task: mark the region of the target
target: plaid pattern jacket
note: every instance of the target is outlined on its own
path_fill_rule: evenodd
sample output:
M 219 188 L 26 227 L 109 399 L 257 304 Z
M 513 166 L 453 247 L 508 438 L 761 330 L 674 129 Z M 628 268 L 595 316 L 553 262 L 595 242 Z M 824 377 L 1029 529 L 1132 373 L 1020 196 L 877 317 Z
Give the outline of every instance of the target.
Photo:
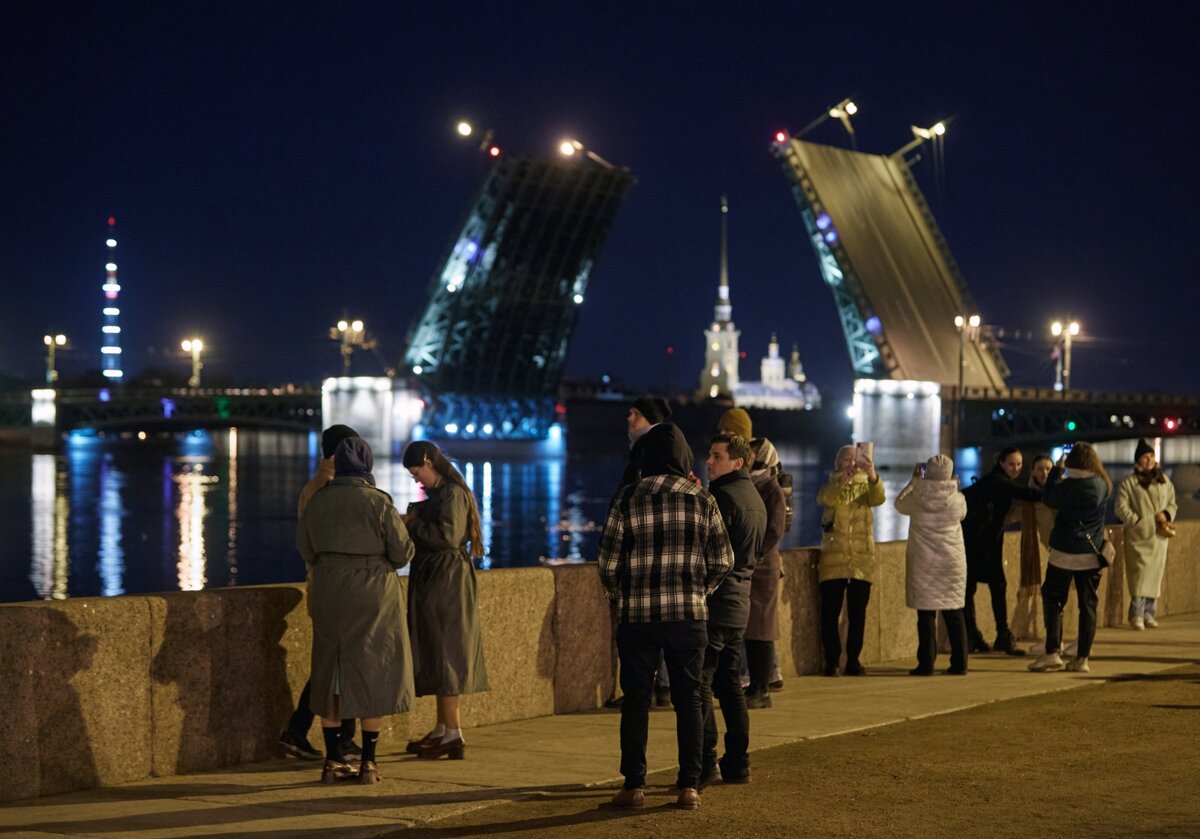
M 706 597 L 714 591 L 733 566 L 733 552 L 718 508 L 713 498 L 686 478 L 657 474 L 622 488 L 612 502 L 601 540 L 598 564 L 601 581 L 610 600 L 617 604 L 621 623 L 640 623 L 707 619 Z

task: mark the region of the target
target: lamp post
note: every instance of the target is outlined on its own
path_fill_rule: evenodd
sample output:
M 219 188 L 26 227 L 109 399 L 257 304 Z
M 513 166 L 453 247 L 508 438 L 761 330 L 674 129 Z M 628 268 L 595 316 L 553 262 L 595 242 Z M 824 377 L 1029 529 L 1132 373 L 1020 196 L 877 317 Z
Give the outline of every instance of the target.
M 1064 400 L 1070 384 L 1072 339 L 1080 333 L 1080 324 L 1073 320 L 1066 323 L 1056 321 L 1051 324 L 1052 335 L 1061 339 L 1061 348 L 1057 357 L 1055 390 L 1062 393 Z
M 185 339 L 181 343 L 181 348 L 183 351 L 191 354 L 192 364 L 192 374 L 188 381 L 189 388 L 198 388 L 201 383 L 201 370 L 203 366 L 201 359 L 201 355 L 204 345 L 200 338 Z
M 852 147 L 856 149 L 856 135 L 850 119 L 858 112 L 858 106 L 850 98 L 846 98 L 835 105 L 828 108 L 792 137 L 800 139 L 830 118 L 838 119 L 842 124 L 850 139 Z M 783 139 L 777 138 L 777 142 L 783 142 Z
M 55 365 L 55 356 L 56 350 L 66 348 L 68 341 L 67 337 L 62 334 L 51 335 L 47 334 L 43 339 L 44 344 L 47 348 L 46 367 L 46 372 L 45 376 L 47 384 L 52 384 L 58 380 L 58 374 Z
M 330 337 L 341 342 L 340 351 L 343 363 L 343 376 L 349 376 L 352 354 L 355 347 L 370 349 L 375 346 L 374 342 L 366 339 L 364 322 L 358 318 L 352 321 L 344 320 L 339 321 L 337 325 L 330 330 Z
M 965 343 L 968 339 L 973 343 L 978 340 L 980 331 L 981 319 L 979 315 L 955 315 L 954 323 L 958 333 L 958 382 L 956 394 L 956 406 L 953 445 L 955 452 L 959 446 L 964 389 L 965 351 Z
M 589 159 L 608 169 L 615 168 L 612 164 L 590 149 L 585 147 L 580 141 L 572 138 L 565 138 L 560 143 L 558 149 L 559 153 L 565 157 L 573 157 L 577 152 L 581 153 Z

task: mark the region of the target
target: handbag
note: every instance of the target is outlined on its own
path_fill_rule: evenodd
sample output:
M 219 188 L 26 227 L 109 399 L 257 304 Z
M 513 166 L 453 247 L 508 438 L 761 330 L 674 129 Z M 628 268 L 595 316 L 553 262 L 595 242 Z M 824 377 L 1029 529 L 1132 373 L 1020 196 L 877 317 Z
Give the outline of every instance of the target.
M 1115 547 L 1107 539 L 1102 537 L 1102 543 L 1099 549 L 1096 547 L 1095 543 L 1090 534 L 1085 531 L 1085 536 L 1089 544 L 1096 553 L 1099 559 L 1102 568 L 1110 566 L 1115 558 Z M 1082 522 L 1080 524 L 1082 528 Z

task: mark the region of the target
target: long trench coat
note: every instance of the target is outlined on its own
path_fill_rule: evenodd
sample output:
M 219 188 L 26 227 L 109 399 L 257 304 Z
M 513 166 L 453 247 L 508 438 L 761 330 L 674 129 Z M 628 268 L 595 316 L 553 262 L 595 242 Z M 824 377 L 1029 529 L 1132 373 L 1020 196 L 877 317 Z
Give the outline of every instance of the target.
M 780 639 L 779 596 L 783 574 L 780 544 L 785 533 L 786 513 L 786 501 L 777 479 L 770 470 L 763 469 L 751 472 L 751 478 L 763 501 L 767 512 L 767 526 L 764 534 L 763 553 L 755 566 L 751 579 L 749 616 L 744 638 L 753 641 L 776 641 Z
M 416 550 L 408 589 L 409 633 L 413 644 L 415 689 L 417 695 L 453 696 L 489 690 L 484 657 L 475 572 L 466 548 L 469 505 L 467 490 L 445 479 L 428 491 L 428 499 L 409 509 L 416 514 L 408 525 Z
M 1124 565 L 1129 597 L 1159 597 L 1166 563 L 1169 539 L 1158 534 L 1155 515 L 1165 511 L 1172 521 L 1178 512 L 1173 484 L 1164 476 L 1162 484 L 1154 480 L 1147 488 L 1141 485 L 1136 474 L 1131 474 L 1119 484 L 1114 509 L 1124 524 Z
M 338 715 L 343 718 L 372 718 L 410 710 L 413 699 L 412 660 L 400 582 L 395 571 L 409 563 L 415 551 L 404 524 L 388 495 L 359 477 L 336 478 L 310 498 L 297 527 L 297 548 L 312 572 L 311 606 L 313 627 L 311 711 L 328 717 L 333 695 L 339 696 Z

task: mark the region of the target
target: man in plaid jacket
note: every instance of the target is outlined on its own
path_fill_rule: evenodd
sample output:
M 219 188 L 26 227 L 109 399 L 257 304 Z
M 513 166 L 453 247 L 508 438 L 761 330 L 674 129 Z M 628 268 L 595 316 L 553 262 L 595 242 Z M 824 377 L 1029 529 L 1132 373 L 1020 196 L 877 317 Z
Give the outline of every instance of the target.
M 612 502 L 600 546 L 599 571 L 606 593 L 618 611 L 617 641 L 624 698 L 621 717 L 621 772 L 625 779 L 624 788 L 613 797 L 614 806 L 636 808 L 644 805 L 648 719 L 655 670 L 661 649 L 666 664 L 677 722 L 679 773 L 677 806 L 689 810 L 698 808 L 703 741 L 701 682 L 707 635 L 707 600 L 733 566 L 733 552 L 716 502 L 689 478 L 693 458 L 679 427 L 665 422 L 654 426 L 642 439 L 642 479 L 621 489 Z

